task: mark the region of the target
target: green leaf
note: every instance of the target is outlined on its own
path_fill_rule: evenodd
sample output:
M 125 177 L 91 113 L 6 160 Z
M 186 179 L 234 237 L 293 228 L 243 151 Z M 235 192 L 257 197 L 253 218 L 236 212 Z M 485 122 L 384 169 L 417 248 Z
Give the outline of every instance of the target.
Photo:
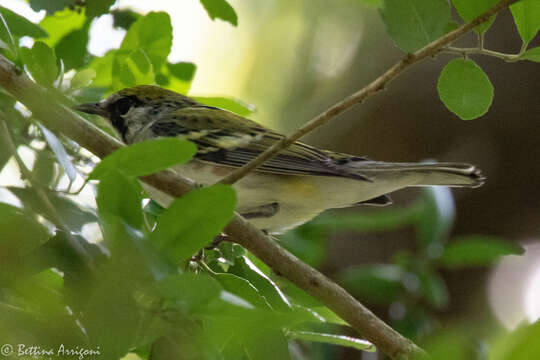
M 113 17 L 113 26 L 125 29 L 125 30 L 129 30 L 132 24 L 136 22 L 141 16 L 140 14 L 131 10 L 127 9 L 116 9 L 109 12 Z
M 218 18 L 230 23 L 235 26 L 239 25 L 238 24 L 238 18 L 236 13 L 233 7 L 225 0 L 200 0 L 203 6 L 212 20 Z
M 537 0 L 523 0 L 511 5 L 510 8 L 512 14 L 517 28 L 523 43 L 529 43 L 536 35 L 540 29 L 540 2 Z
M 501 338 L 495 343 L 490 352 L 490 360 L 530 360 L 540 358 L 540 343 L 538 340 L 540 337 L 540 321 L 536 321 L 534 324 L 524 324 L 509 334 Z
M 134 256 L 126 256 L 120 261 L 121 254 L 114 255 L 109 263 L 101 267 L 99 272 L 101 276 L 92 287 L 87 302 L 81 312 L 81 320 L 82 326 L 88 335 L 89 348 L 98 348 L 102 357 L 109 359 L 120 359 L 131 349 L 136 347 L 137 341 L 144 332 L 146 324 L 144 314 L 149 311 L 143 308 L 151 306 L 153 300 L 148 289 L 148 280 L 140 263 L 135 261 Z M 133 255 L 131 252 L 126 255 Z
M 420 245 L 425 248 L 433 246 L 432 250 L 438 250 L 441 244 L 446 241 L 455 217 L 455 206 L 451 191 L 446 187 L 428 187 L 424 189 L 424 196 L 421 201 L 423 206 L 422 211 L 418 213 L 418 217 L 416 227 L 417 235 Z
M 33 23 L 25 18 L 10 10 L 0 6 L 0 13 L 4 18 L 13 36 L 18 37 L 29 36 L 34 38 L 47 37 L 48 33 L 42 27 L 38 25 Z
M 198 275 L 186 273 L 173 275 L 166 277 L 158 282 L 157 287 L 160 294 L 175 307 L 191 312 L 200 311 L 205 307 L 213 300 L 219 297 L 222 290 L 220 283 L 211 277 L 206 275 Z
M 179 62 L 177 63 L 167 63 L 167 67 L 172 75 L 183 81 L 191 82 L 194 76 L 196 70 L 196 66 L 194 63 L 186 62 Z
M 196 152 L 196 148 L 194 144 L 188 141 L 170 137 L 172 138 L 166 138 L 154 139 L 136 143 L 119 149 L 102 160 L 89 175 L 89 179 L 99 179 L 111 171 L 118 171 L 129 177 L 136 177 L 148 175 L 168 168 L 172 166 L 184 163 L 190 160 Z
M 454 5 L 462 19 L 466 22 L 470 22 L 490 8 L 499 2 L 499 0 L 476 0 L 472 1 L 468 0 L 452 0 L 453 5 Z M 475 31 L 482 34 L 486 32 L 490 28 L 493 23 L 495 19 L 496 15 L 493 15 L 488 21 L 482 24 L 478 25 L 475 29 Z
M 41 41 L 36 41 L 31 49 L 24 47 L 20 48 L 20 55 L 28 70 L 34 79 L 39 83 L 50 88 L 57 77 L 58 69 L 54 52 L 51 48 Z
M 70 85 L 71 89 L 77 89 L 87 87 L 91 84 L 93 80 L 96 76 L 97 75 L 94 69 L 85 69 L 80 71 L 79 71 L 75 74 L 71 80 Z
M 109 8 L 112 6 L 115 1 L 116 0 L 91 0 L 93 1 L 88 1 L 86 4 L 86 15 L 89 19 L 100 16 L 103 14 L 107 13 Z
M 486 236 L 464 236 L 456 239 L 447 245 L 440 260 L 446 267 L 456 268 L 470 266 L 480 266 L 489 265 L 503 256 L 510 255 L 520 255 L 524 253 L 524 249 L 517 244 L 506 241 L 496 237 Z
M 108 88 L 112 86 L 113 73 L 112 72 L 114 63 L 117 56 L 120 52 L 117 50 L 111 50 L 102 57 L 96 57 L 89 63 L 88 68 L 92 69 L 97 73 L 96 77 L 93 82 L 93 87 L 97 87 Z M 115 76 L 116 79 L 116 73 Z
M 41 10 L 45 10 L 49 13 L 54 13 L 63 9 L 68 6 L 73 6 L 77 0 L 30 0 L 30 5 L 33 10 L 37 12 Z
M 56 170 L 55 165 L 56 164 L 55 157 L 52 153 L 46 150 L 43 150 L 36 153 L 36 159 L 32 168 L 33 177 L 37 180 L 39 184 L 49 187 L 53 182 L 55 178 L 56 174 Z
M 42 132 L 49 146 L 57 158 L 64 171 L 72 183 L 77 178 L 77 172 L 63 145 L 62 144 L 55 134 L 50 131 L 38 122 L 38 126 Z
M 16 56 L 17 52 L 17 45 L 13 36 L 3 15 L 0 10 L 0 49 L 4 48 L 9 51 L 12 56 Z
M 330 334 L 313 332 L 307 331 L 288 331 L 286 334 L 289 339 L 314 342 L 318 342 L 328 344 L 350 347 L 359 350 L 371 352 L 377 351 L 374 345 L 368 341 L 343 335 Z
M 416 272 L 419 282 L 419 289 L 423 295 L 427 303 L 435 308 L 440 309 L 446 306 L 448 302 L 449 297 L 447 288 L 445 283 L 443 279 L 431 269 L 427 268 L 420 271 Z
M 251 336 L 243 338 L 246 353 L 249 360 L 273 360 L 278 359 L 287 360 L 291 359 L 286 338 L 281 330 L 269 329 L 262 329 L 264 330 L 255 331 Z
M 63 59 L 65 70 L 76 69 L 81 67 L 85 64 L 87 56 L 87 47 L 89 39 L 89 33 L 90 23 L 88 20 L 82 28 L 74 30 L 63 37 L 59 40 L 55 47 L 55 52 L 58 58 Z
M 366 5 L 370 7 L 379 8 L 383 5 L 383 0 L 359 0 L 359 2 Z
M 440 75 L 437 88 L 441 99 L 448 109 L 462 119 L 467 120 L 478 118 L 487 112 L 493 100 L 494 91 L 493 86 L 485 73 L 476 63 L 471 60 L 461 59 L 454 59 L 447 64 Z
M 238 296 L 248 302 L 252 305 L 256 307 L 263 308 L 269 308 L 269 304 L 267 303 L 265 299 L 253 285 L 247 280 L 235 275 L 226 273 L 219 273 L 215 274 L 216 281 L 217 279 L 225 290 L 229 292 Z
M 0 202 L 0 229 L 2 229 L 2 235 L 0 238 L 0 266 L 26 254 L 48 239 L 49 235 L 45 228 L 27 215 L 17 208 Z
M 128 53 L 122 52 L 117 52 L 114 58 L 112 69 L 113 91 L 119 90 L 127 87 L 131 87 L 140 84 L 153 84 L 155 81 L 155 76 L 152 64 L 144 50 L 140 49 L 136 49 Z
M 236 259 L 234 265 L 229 270 L 229 272 L 249 281 L 275 310 L 286 312 L 290 310 L 291 305 L 279 287 L 268 277 L 253 264 L 245 255 Z
M 100 182 L 98 188 L 98 192 L 96 200 L 100 214 L 111 214 L 117 216 L 129 225 L 137 229 L 141 229 L 143 224 L 142 199 L 142 189 L 139 183 L 135 180 L 127 177 L 123 174 L 116 171 L 112 170 L 100 177 Z
M 405 275 L 402 268 L 394 265 L 384 264 L 374 264 L 370 265 L 356 266 L 347 268 L 339 274 L 339 280 L 341 285 L 361 300 L 373 303 L 382 303 L 386 304 L 395 301 L 403 294 L 405 290 L 402 284 L 402 280 Z
M 172 43 L 172 27 L 169 15 L 163 12 L 150 12 L 145 16 L 140 18 L 131 26 L 123 40 L 120 49 L 127 52 L 142 49 L 148 55 L 155 71 L 159 70 L 166 61 L 171 49 Z
M 540 46 L 533 48 L 526 51 L 525 52 L 524 54 L 520 56 L 520 59 L 524 59 L 537 62 L 540 62 Z
M 69 198 L 54 191 L 48 191 L 47 196 L 53 206 L 55 211 L 63 220 L 72 231 L 80 231 L 84 224 L 97 221 L 97 219 L 94 213 L 88 209 L 80 206 Z M 50 209 L 44 206 L 41 200 L 36 194 L 34 190 L 30 188 L 8 187 L 8 190 L 21 200 L 25 207 L 45 217 L 50 221 L 55 220 L 55 214 L 52 214 Z
M 236 194 L 232 187 L 224 185 L 215 185 L 210 187 L 199 189 L 191 192 L 181 198 L 176 199 L 158 219 L 156 228 L 152 235 L 154 243 L 160 249 L 171 259 L 175 262 L 185 261 L 198 251 L 210 243 L 221 231 L 232 218 L 236 204 Z
M 386 25 L 389 34 L 400 49 L 406 52 L 411 53 L 417 50 L 440 37 L 444 34 L 448 24 L 451 20 L 449 3 L 445 0 L 385 0 L 381 9 L 380 8 L 382 18 Z
M 40 22 L 40 26 L 49 33 L 49 37 L 41 40 L 51 47 L 54 47 L 62 38 L 76 30 L 82 28 L 85 23 L 86 18 L 83 12 L 79 12 L 68 9 L 57 12 L 53 15 L 48 15 Z
M 540 46 L 538 47 L 532 48 L 528 50 L 521 56 L 520 55 L 520 59 L 525 59 L 536 62 L 540 62 Z
M 194 98 L 198 101 L 202 103 L 207 105 L 216 107 L 230 111 L 242 116 L 247 116 L 251 114 L 255 111 L 255 107 L 253 105 L 245 103 L 238 99 L 233 98 L 219 97 L 201 97 L 195 96 Z

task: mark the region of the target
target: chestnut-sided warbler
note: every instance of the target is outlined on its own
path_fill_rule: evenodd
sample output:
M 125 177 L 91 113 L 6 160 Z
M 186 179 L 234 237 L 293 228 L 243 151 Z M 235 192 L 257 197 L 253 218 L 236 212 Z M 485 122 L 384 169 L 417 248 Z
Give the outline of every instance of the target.
M 442 185 L 460 187 L 476 187 L 481 185 L 484 179 L 476 167 L 465 163 L 393 163 L 373 161 L 366 158 L 319 149 L 297 141 L 234 185 L 238 198 L 237 211 L 258 228 L 273 233 L 279 233 L 303 223 L 327 209 L 348 207 L 359 204 L 378 205 L 388 205 L 392 202 L 386 194 L 408 186 Z M 179 174 L 200 184 L 212 184 L 256 157 L 284 136 L 279 133 L 231 112 L 202 104 L 186 96 L 156 86 L 142 85 L 122 90 L 97 103 L 79 105 L 75 109 L 91 114 L 96 114 L 108 119 L 126 144 L 158 137 L 180 137 L 193 142 L 199 150 L 192 161 L 174 168 Z M 173 199 L 151 187 L 148 192 L 159 203 L 165 206 Z

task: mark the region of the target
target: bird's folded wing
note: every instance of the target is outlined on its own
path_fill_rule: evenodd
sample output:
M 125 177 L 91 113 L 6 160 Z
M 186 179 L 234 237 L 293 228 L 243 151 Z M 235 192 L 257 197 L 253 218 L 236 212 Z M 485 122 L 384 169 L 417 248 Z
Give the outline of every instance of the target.
M 195 157 L 200 160 L 233 167 L 241 167 L 259 155 L 275 143 L 283 138 L 283 135 L 265 128 L 254 122 L 227 111 L 210 107 L 201 106 L 178 109 L 162 117 L 151 126 L 151 130 L 158 136 L 176 136 L 188 139 L 195 143 L 199 149 Z M 346 172 L 336 160 L 333 154 L 302 143 L 296 142 L 262 165 L 256 170 L 270 173 L 298 175 L 322 175 L 364 179 L 362 175 Z

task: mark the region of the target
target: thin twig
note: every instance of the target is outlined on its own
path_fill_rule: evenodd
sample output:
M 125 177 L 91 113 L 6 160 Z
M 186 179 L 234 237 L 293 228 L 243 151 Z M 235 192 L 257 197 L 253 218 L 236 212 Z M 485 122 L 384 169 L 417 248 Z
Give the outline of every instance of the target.
M 287 136 L 274 144 L 257 157 L 245 165 L 237 169 L 218 182 L 225 184 L 233 184 L 295 142 L 308 133 L 328 122 L 330 120 L 350 109 L 361 102 L 385 88 L 389 82 L 399 76 L 412 65 L 426 58 L 434 56 L 443 48 L 478 25 L 487 21 L 490 17 L 518 0 L 503 0 L 479 16 L 469 23 L 464 24 L 455 30 L 448 33 L 412 54 L 408 54 L 401 60 L 369 84 L 341 101 L 335 104 L 325 111 L 309 121 L 293 133 Z
M 46 191 L 38 181 L 33 176 L 32 172 L 28 169 L 19 155 L 15 144 L 12 138 L 5 118 L 5 114 L 0 110 L 0 138 L 7 147 L 15 160 L 21 173 L 21 178 L 29 183 L 34 191 L 38 199 L 49 215 L 53 224 L 63 231 L 66 235 L 70 246 L 89 268 L 92 268 L 92 262 L 91 258 L 87 253 L 83 246 L 71 235 L 71 231 L 68 226 L 57 212 L 54 206 L 47 195 Z
M 501 59 L 507 62 L 514 62 L 519 60 L 519 58 L 522 54 L 522 52 L 515 54 L 508 54 L 490 50 L 483 48 L 478 47 L 468 48 L 462 48 L 456 47 L 448 46 L 441 49 L 441 52 L 453 53 L 465 56 L 472 54 L 479 54 L 493 57 Z

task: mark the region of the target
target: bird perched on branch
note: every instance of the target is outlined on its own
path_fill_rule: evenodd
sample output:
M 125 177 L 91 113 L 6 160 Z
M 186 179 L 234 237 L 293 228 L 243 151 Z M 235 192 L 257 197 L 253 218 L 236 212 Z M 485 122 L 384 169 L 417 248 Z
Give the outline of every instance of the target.
M 323 150 L 300 142 L 296 142 L 234 184 L 238 198 L 237 211 L 258 228 L 273 233 L 279 233 L 308 221 L 326 209 L 347 207 L 360 204 L 373 205 L 387 205 L 392 201 L 386 194 L 405 187 L 437 185 L 460 187 L 478 187 L 485 181 L 475 166 L 463 163 L 393 163 L 373 161 L 366 158 Z M 256 157 L 285 136 L 245 118 L 225 110 L 202 104 L 186 96 L 155 86 L 141 85 L 119 91 L 99 103 L 83 104 L 75 108 L 80 111 L 101 116 L 109 120 L 126 144 L 159 137 L 180 137 L 193 142 L 199 149 L 192 161 L 174 168 L 179 174 L 200 184 L 213 184 Z M 150 196 L 166 207 L 172 199 L 156 189 L 149 189 Z

